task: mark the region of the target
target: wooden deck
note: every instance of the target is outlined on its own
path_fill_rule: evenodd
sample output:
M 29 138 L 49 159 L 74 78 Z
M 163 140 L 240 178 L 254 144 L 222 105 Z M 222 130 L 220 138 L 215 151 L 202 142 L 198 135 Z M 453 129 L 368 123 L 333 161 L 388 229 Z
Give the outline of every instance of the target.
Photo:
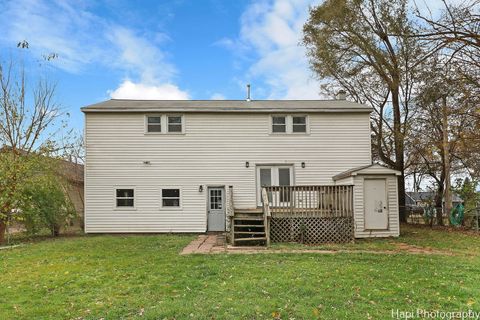
M 345 185 L 347 186 L 268 186 L 264 188 L 268 196 L 268 203 L 272 217 L 284 217 L 288 216 L 295 217 L 315 217 L 326 218 L 330 217 L 334 218 L 339 217 L 353 217 L 353 186 Z
M 285 242 L 296 241 L 309 243 L 332 242 L 345 242 L 353 239 L 353 186 L 264 186 L 261 191 L 262 201 L 262 208 L 242 209 L 233 209 L 233 189 L 229 189 L 228 209 L 230 220 L 230 235 L 231 243 L 238 245 L 264 242 L 268 246 L 270 241 L 279 242 Z

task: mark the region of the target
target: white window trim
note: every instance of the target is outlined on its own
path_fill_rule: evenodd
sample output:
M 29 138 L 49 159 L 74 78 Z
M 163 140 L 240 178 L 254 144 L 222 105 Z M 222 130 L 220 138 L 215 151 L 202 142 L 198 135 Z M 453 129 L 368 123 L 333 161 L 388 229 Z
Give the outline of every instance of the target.
M 150 135 L 159 135 L 164 133 L 165 129 L 163 121 L 163 115 L 159 114 L 146 114 L 144 118 L 144 133 Z M 149 132 L 148 129 L 148 118 L 150 117 L 160 117 L 160 121 L 161 131 L 159 132 Z
M 304 114 L 295 114 L 290 116 L 291 118 L 291 134 L 298 135 L 306 135 L 310 134 L 309 117 L 308 115 Z M 305 117 L 305 123 L 306 127 L 305 132 L 293 132 L 293 126 L 294 128 L 293 119 L 295 117 Z
M 183 114 L 165 114 L 164 118 L 165 128 L 165 134 L 174 135 L 180 135 L 185 134 L 185 118 Z M 180 117 L 181 119 L 181 132 L 169 132 L 168 123 L 168 118 L 171 117 Z
M 295 164 L 259 164 L 255 166 L 256 168 L 256 182 L 255 180 L 256 192 L 257 206 L 260 207 L 262 206 L 261 189 L 259 185 L 260 183 L 260 169 L 265 168 L 263 169 L 268 169 L 272 170 L 273 169 L 277 170 L 277 173 L 271 176 L 272 181 L 272 185 L 278 185 L 278 169 L 285 168 L 290 169 L 290 182 L 291 186 L 295 186 L 296 182 L 295 181 L 296 176 L 295 173 Z
M 289 116 L 285 114 L 271 114 L 269 118 L 269 125 L 270 123 L 269 129 L 269 133 L 272 135 L 285 135 L 289 133 Z M 285 117 L 285 132 L 273 132 L 273 117 Z
M 183 191 L 181 187 L 175 186 L 165 186 L 160 189 L 160 209 L 163 210 L 167 211 L 168 210 L 183 210 Z M 178 207 L 168 206 L 163 206 L 163 190 L 166 189 L 179 189 L 179 205 Z
M 136 210 L 137 202 L 137 191 L 135 186 L 134 186 L 115 185 L 113 188 L 113 209 L 116 211 L 134 211 Z M 117 189 L 133 189 L 134 191 L 134 195 L 133 199 L 134 201 L 134 205 L 133 207 L 121 206 L 117 206 L 117 198 L 116 193 Z
M 287 135 L 308 135 L 310 134 L 310 130 L 309 117 L 307 114 L 270 114 L 269 119 L 269 134 L 272 135 L 278 136 Z M 293 132 L 293 117 L 305 117 L 306 119 L 306 132 Z M 285 124 L 286 122 L 286 132 L 273 132 L 273 117 L 285 117 L 286 119 Z

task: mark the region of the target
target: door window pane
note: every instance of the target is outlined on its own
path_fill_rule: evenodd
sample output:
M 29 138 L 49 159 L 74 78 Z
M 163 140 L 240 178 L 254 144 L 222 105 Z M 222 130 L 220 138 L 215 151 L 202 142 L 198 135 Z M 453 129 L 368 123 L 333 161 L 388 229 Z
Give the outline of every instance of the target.
M 271 169 L 269 168 L 261 168 L 260 171 L 260 185 L 263 186 L 270 186 L 272 185 L 271 174 Z
M 211 190 L 210 191 L 210 209 L 216 210 L 220 210 L 222 209 L 223 203 L 222 190 L 218 189 L 213 189 Z
M 279 168 L 279 185 L 282 186 L 289 186 L 290 184 L 290 169 L 288 168 Z
M 279 168 L 278 170 L 278 174 L 279 186 L 289 186 L 290 184 L 290 169 L 288 168 Z M 289 202 L 290 200 L 290 190 L 287 188 L 280 188 L 280 202 Z

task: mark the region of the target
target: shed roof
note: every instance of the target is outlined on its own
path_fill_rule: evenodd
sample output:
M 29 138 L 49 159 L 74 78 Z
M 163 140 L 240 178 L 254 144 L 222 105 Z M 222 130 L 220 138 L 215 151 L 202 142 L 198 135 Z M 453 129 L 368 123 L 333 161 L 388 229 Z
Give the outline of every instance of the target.
M 95 112 L 215 112 L 260 112 L 258 113 L 273 112 L 277 113 L 286 112 L 303 112 L 307 113 L 328 112 L 363 112 L 370 113 L 373 109 L 366 105 L 344 100 L 253 100 L 249 101 L 243 100 L 139 100 L 117 99 L 112 99 L 80 108 L 84 113 Z
M 401 175 L 400 171 L 392 169 L 377 163 L 368 165 L 354 168 L 343 172 L 332 177 L 334 181 L 349 177 L 363 174 L 382 175 Z

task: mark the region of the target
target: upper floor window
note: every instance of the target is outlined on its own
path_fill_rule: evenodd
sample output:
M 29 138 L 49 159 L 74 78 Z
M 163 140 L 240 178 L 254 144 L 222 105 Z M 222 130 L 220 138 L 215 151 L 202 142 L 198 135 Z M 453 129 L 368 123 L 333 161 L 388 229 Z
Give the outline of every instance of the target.
M 286 133 L 287 125 L 286 119 L 287 120 L 286 116 L 273 116 L 272 119 L 272 133 Z
M 306 125 L 306 116 L 293 116 L 292 119 L 292 132 L 295 133 L 306 133 L 307 130 Z
M 147 116 L 147 132 L 156 132 L 160 133 L 161 131 L 161 117 L 159 116 Z
M 160 133 L 164 134 L 169 133 L 183 133 L 184 131 L 183 125 L 184 127 L 183 115 L 146 115 L 145 120 L 145 133 Z
M 182 116 L 167 116 L 168 126 L 168 132 L 171 133 L 181 133 L 182 131 Z
M 305 134 L 309 132 L 308 123 L 308 116 L 304 115 L 271 115 L 271 133 L 276 134 L 284 134 L 301 133 Z
M 126 189 L 121 188 L 123 189 L 116 189 L 116 207 L 134 207 L 134 189 Z

